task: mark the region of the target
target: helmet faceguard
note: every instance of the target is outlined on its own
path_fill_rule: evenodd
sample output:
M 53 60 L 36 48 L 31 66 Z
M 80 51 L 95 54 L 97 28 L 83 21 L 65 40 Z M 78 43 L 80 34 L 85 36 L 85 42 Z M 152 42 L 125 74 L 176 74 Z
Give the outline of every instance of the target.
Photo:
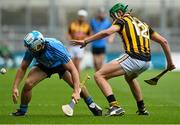
M 109 11 L 110 16 L 113 18 L 118 18 L 119 17 L 118 14 L 119 10 L 122 11 L 123 15 L 124 14 L 128 11 L 128 5 L 126 5 L 122 3 L 118 3 L 114 5 Z
M 44 39 L 43 35 L 38 31 L 33 31 L 29 33 L 25 36 L 24 41 L 24 46 L 28 48 L 28 49 L 32 51 L 37 52 L 41 50 L 44 43 L 45 42 Z

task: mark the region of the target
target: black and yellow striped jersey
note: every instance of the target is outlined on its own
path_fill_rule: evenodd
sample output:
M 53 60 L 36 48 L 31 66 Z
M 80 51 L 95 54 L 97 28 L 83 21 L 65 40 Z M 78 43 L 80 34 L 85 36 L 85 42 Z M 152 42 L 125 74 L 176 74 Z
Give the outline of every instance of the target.
M 119 33 L 123 41 L 124 45 L 125 52 L 133 58 L 134 58 L 145 61 L 150 61 L 151 57 L 150 50 L 150 42 L 151 36 L 154 32 L 155 33 L 151 28 L 150 26 L 149 26 L 145 23 L 141 21 L 138 18 L 130 16 L 126 16 L 120 19 L 115 20 L 113 23 L 113 25 L 116 25 L 120 27 Z
M 71 35 L 72 39 L 82 40 L 83 39 L 90 35 L 91 31 L 90 24 L 89 26 L 88 22 L 83 22 L 81 23 L 77 21 L 75 21 L 71 23 L 68 29 L 68 33 Z

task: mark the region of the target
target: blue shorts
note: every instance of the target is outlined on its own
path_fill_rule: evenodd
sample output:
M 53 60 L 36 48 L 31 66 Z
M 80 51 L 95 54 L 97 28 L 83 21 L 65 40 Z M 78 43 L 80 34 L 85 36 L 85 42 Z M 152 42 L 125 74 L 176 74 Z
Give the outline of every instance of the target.
M 58 73 L 58 74 L 60 78 L 61 79 L 66 71 L 66 69 L 61 65 L 58 66 L 53 68 L 49 68 L 40 63 L 39 63 L 34 66 L 36 66 L 41 69 L 41 70 L 47 74 L 47 78 L 48 76 L 50 78 L 52 74 Z
M 99 47 L 101 48 L 92 47 L 91 49 L 92 53 L 96 55 L 105 54 L 106 52 L 106 47 Z

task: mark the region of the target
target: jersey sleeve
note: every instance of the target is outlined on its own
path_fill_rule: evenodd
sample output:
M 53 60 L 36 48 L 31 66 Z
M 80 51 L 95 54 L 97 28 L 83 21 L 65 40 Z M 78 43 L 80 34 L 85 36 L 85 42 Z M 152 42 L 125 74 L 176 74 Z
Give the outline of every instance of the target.
M 154 33 L 157 33 L 150 27 L 149 28 L 149 29 L 150 39 Z
M 119 19 L 118 19 L 114 21 L 112 25 L 115 25 L 119 27 L 121 32 L 122 30 L 124 25 L 124 21 Z
M 68 53 L 60 52 L 62 53 L 58 55 L 61 56 L 60 60 L 61 58 L 60 62 L 61 60 L 61 64 L 67 64 L 70 60 L 71 59 L 69 54 Z
M 27 50 L 25 53 L 25 54 L 23 58 L 24 61 L 29 61 L 27 62 L 31 63 L 33 59 L 34 58 L 32 54 Z
M 54 46 L 54 52 L 57 57 L 61 63 L 61 64 L 65 64 L 69 62 L 71 58 L 69 52 L 68 51 L 62 43 L 60 44 L 55 43 Z

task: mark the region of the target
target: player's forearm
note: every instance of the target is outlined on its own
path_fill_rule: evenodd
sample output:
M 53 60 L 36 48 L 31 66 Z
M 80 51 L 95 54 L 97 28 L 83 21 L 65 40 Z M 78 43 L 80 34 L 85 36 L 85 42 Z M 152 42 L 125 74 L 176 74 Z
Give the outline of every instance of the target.
M 109 33 L 105 31 L 102 31 L 89 37 L 85 39 L 86 44 L 87 44 L 95 40 L 101 39 L 110 35 Z
M 20 68 L 19 68 L 16 75 L 13 85 L 13 88 L 18 88 L 19 85 L 22 80 L 23 79 L 26 72 L 27 71 L 22 69 Z
M 173 65 L 172 59 L 170 51 L 170 48 L 166 39 L 159 34 L 155 32 L 156 33 L 154 33 L 151 35 L 151 39 L 160 44 L 163 49 L 164 53 L 165 53 L 166 59 L 168 64 Z
M 162 47 L 166 57 L 168 63 L 172 63 L 172 59 L 170 51 L 170 48 L 167 41 L 162 41 L 164 42 L 160 43 Z
M 74 87 L 74 91 L 79 92 L 80 82 L 78 72 L 77 70 L 72 70 L 71 73 L 72 78 L 74 85 L 73 83 Z

